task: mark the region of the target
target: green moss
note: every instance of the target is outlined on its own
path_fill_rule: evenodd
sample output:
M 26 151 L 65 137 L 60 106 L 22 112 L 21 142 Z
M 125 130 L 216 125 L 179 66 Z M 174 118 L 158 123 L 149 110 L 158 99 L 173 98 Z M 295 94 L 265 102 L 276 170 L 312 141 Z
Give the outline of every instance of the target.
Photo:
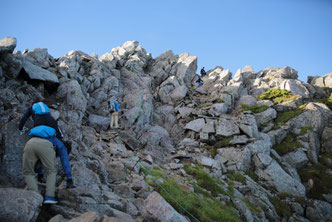
M 208 198 L 201 198 L 196 194 L 186 190 L 179 185 L 174 179 L 168 179 L 161 185 L 166 189 L 168 193 L 172 194 L 173 199 L 166 193 L 163 190 L 159 189 L 160 194 L 179 212 L 189 217 L 194 221 L 194 219 L 182 208 L 177 204 L 177 202 L 181 204 L 188 212 L 195 217 L 200 221 L 212 222 L 220 222 L 224 221 L 235 222 L 239 222 L 241 221 L 231 208 L 214 199 Z
M 257 174 L 253 171 L 249 170 L 251 171 L 247 171 L 246 174 L 250 177 L 256 182 L 257 182 L 259 178 Z
M 233 139 L 233 137 L 229 138 L 227 138 L 223 140 L 216 142 L 214 145 L 215 148 L 220 148 L 229 146 L 230 143 Z
M 302 135 L 306 134 L 308 130 L 313 130 L 313 127 L 311 126 L 305 126 L 301 128 L 300 135 Z
M 153 176 L 157 179 L 161 178 L 164 179 L 165 179 L 164 173 L 162 171 L 159 167 L 154 167 L 150 172 L 152 176 Z
M 302 205 L 308 204 L 307 203 L 307 202 L 304 197 L 297 196 L 296 198 L 295 196 L 295 202 L 297 202 L 301 204 Z
M 271 89 L 265 92 L 258 97 L 258 99 L 262 100 L 267 99 L 273 101 L 275 105 L 276 104 L 284 102 L 293 100 L 299 97 L 299 95 L 294 95 L 289 91 L 285 89 L 280 89 L 276 88 L 278 89 Z
M 214 101 L 214 103 L 223 103 L 224 101 L 224 100 L 220 98 L 216 98 Z
M 204 103 L 202 105 L 203 109 L 204 108 L 212 106 L 212 103 L 208 102 Z
M 155 182 L 152 177 L 147 177 L 145 180 L 145 181 L 148 185 L 152 186 L 152 187 L 156 185 Z
M 264 111 L 268 109 L 269 107 L 265 105 L 256 105 L 250 106 L 245 104 L 241 104 L 242 110 L 245 111 L 249 111 L 249 110 L 253 112 L 254 113 L 259 113 Z
M 234 182 L 230 180 L 231 181 L 227 181 L 228 187 L 228 194 L 229 196 L 233 196 L 234 194 L 234 187 L 235 183 Z
M 278 112 L 277 117 L 275 120 L 275 123 L 278 124 L 284 124 L 291 119 L 297 116 L 303 112 L 303 111 L 304 110 L 299 108 L 294 110 L 283 112 Z
M 282 200 L 283 200 L 292 196 L 288 193 L 284 192 L 280 193 L 279 192 L 278 197 Z
M 286 154 L 290 152 L 296 151 L 299 148 L 303 147 L 300 142 L 296 141 L 296 136 L 293 134 L 289 133 L 283 141 L 282 143 L 273 147 L 277 152 L 281 156 Z
M 270 202 L 273 204 L 277 213 L 280 217 L 284 217 L 289 218 L 292 214 L 290 210 L 289 209 L 289 208 L 285 202 L 280 200 L 276 197 L 269 197 Z
M 242 198 L 240 199 L 244 202 L 247 207 L 251 212 L 260 213 L 262 212 L 262 209 L 260 207 L 256 207 L 244 198 Z
M 199 185 L 194 184 L 194 192 L 200 194 L 201 194 L 205 197 L 212 198 L 212 195 L 207 191 L 198 186 Z
M 214 179 L 210 177 L 208 173 L 205 172 L 201 166 L 196 165 L 193 167 L 192 168 L 189 164 L 185 164 L 184 167 L 184 168 L 186 172 L 187 173 L 194 176 L 197 181 L 197 184 L 201 187 L 211 192 L 212 195 L 215 196 L 220 193 L 224 193 L 223 189 L 221 187 Z
M 147 168 L 141 167 L 140 166 L 140 170 L 144 175 L 148 175 L 149 174 L 147 170 L 145 169 Z
M 235 181 L 241 182 L 242 184 L 246 184 L 246 179 L 241 173 L 237 172 L 235 173 L 228 173 L 226 174 L 229 179 Z
M 313 188 L 309 190 L 307 197 L 311 198 L 323 200 L 324 200 L 322 195 L 325 194 L 329 193 L 332 189 L 332 185 L 331 180 L 332 182 L 332 176 L 328 174 L 327 170 L 332 169 L 326 166 L 316 164 L 309 168 L 305 168 L 299 171 L 299 174 L 303 183 L 307 183 L 309 179 L 312 179 L 314 182 Z

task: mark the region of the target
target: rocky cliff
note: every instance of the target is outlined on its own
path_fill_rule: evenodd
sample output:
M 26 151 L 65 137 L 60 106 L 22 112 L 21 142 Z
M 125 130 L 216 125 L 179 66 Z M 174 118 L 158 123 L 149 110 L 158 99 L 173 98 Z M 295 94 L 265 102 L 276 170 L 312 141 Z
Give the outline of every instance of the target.
M 44 47 L 22 52 L 15 51 L 16 38 L 5 38 L 0 41 L 0 114 L 1 140 L 0 191 L 0 221 L 161 221 L 332 221 L 332 147 L 331 142 L 332 72 L 323 76 L 308 77 L 307 83 L 297 80 L 297 71 L 289 67 L 281 68 L 274 67 L 255 72 L 251 66 L 247 66 L 233 74 L 219 66 L 207 72 L 202 86 L 196 88 L 197 57 L 187 54 L 175 55 L 170 50 L 154 59 L 137 41 L 129 41 L 99 57 L 95 54 L 88 55 L 80 51 L 72 51 L 59 58 L 52 57 Z M 42 196 L 24 189 L 22 170 L 22 150 L 29 137 L 26 132 L 22 134 L 18 129 L 18 123 L 23 113 L 33 102 L 47 100 L 52 114 L 57 120 L 66 140 L 71 146 L 70 160 L 75 188 L 66 190 L 64 174 L 59 164 L 57 180 L 57 195 L 60 201 L 58 205 L 42 206 Z M 110 119 L 107 102 L 112 97 L 117 97 L 120 104 L 120 130 L 109 130 Z M 31 119 L 26 125 L 31 128 Z

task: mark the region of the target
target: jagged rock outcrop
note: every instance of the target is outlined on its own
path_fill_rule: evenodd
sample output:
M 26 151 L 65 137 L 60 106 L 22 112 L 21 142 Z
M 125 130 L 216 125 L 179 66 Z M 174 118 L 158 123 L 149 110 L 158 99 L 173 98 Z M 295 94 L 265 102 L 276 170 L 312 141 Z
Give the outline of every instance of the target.
M 41 196 L 35 193 L 25 198 L 32 198 L 33 205 L 25 214 L 26 221 L 59 221 L 190 221 L 178 212 L 175 201 L 168 203 L 156 192 L 161 190 L 160 185 L 167 187 L 170 179 L 178 183 L 181 194 L 190 202 L 193 194 L 195 202 L 184 206 L 189 209 L 206 200 L 214 205 L 207 208 L 216 209 L 220 203 L 225 212 L 212 219 L 213 212 L 206 213 L 206 208 L 194 209 L 190 212 L 202 221 L 208 220 L 215 221 L 226 215 L 231 217 L 223 220 L 270 221 L 318 221 L 331 219 L 331 195 L 324 179 L 331 180 L 331 146 L 329 142 L 331 127 L 331 114 L 328 91 L 330 74 L 320 77 L 310 77 L 307 84 L 297 80 L 297 71 L 289 67 L 281 68 L 274 67 L 256 72 L 249 65 L 236 72 L 233 78 L 230 71 L 219 66 L 207 72 L 200 87 L 196 86 L 197 57 L 185 53 L 175 56 L 170 49 L 155 59 L 136 41 L 129 41 L 98 58 L 97 54 L 89 55 L 80 51 L 72 51 L 57 59 L 53 58 L 44 47 L 22 52 L 13 52 L 16 46 L 16 38 L 6 38 L 0 41 L 0 143 L 0 193 L 26 194 L 22 172 L 22 154 L 24 146 L 29 137 L 26 132 L 19 132 L 17 128 L 20 117 L 34 101 L 46 99 L 53 115 L 64 133 L 64 138 L 71 146 L 70 160 L 75 188 L 65 190 L 66 180 L 60 164 L 58 164 L 57 193 L 60 200 L 59 204 L 38 210 L 42 201 Z M 271 88 L 290 90 L 293 96 L 287 101 L 277 102 L 269 100 L 261 100 L 257 97 Z M 109 130 L 110 117 L 107 101 L 116 97 L 120 104 L 120 130 Z M 12 199 L 13 207 L 8 208 L 1 197 L 0 204 L 4 205 L 2 215 L 14 214 L 21 215 L 20 204 L 27 205 L 16 198 Z M 33 122 L 29 120 L 25 126 L 31 128 Z M 314 183 L 310 185 L 308 180 L 313 179 Z M 315 193 L 318 189 L 324 193 Z
M 39 194 L 35 192 L 31 191 L 13 188 L 0 188 L 0 208 L 1 206 L 0 219 L 2 221 L 14 222 L 21 221 L 28 221 L 35 222 L 39 214 L 41 205 L 42 205 L 43 197 Z

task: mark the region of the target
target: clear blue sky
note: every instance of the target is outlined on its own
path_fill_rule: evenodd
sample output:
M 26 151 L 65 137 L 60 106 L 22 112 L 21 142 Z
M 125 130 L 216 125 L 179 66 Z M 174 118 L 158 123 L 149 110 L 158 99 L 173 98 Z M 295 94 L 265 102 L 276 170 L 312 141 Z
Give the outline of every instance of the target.
M 55 1 L 39 0 L 0 0 L 1 11 L 0 16 L 0 38 L 7 36 L 16 37 L 18 42 L 16 50 L 39 48 L 48 48 L 49 54 L 57 58 L 72 50 L 80 50 L 89 54 L 95 52 L 100 56 L 129 40 L 137 40 L 154 58 L 171 48 L 175 54 L 187 52 L 198 57 L 198 70 L 204 65 L 208 71 L 218 65 L 235 73 L 238 68 L 242 68 L 248 64 L 252 66 L 256 72 L 268 67 L 279 67 L 290 66 L 298 71 L 300 80 L 306 81 L 308 75 L 323 75 L 332 71 L 332 0 L 129 0 L 123 1 L 101 0 L 88 1 L 82 0 L 59 0 Z

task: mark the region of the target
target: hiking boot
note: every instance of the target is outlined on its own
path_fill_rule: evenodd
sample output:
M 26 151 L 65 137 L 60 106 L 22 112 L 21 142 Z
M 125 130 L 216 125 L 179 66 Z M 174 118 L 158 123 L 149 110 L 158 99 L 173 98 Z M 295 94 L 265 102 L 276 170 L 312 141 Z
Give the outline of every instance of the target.
M 44 205 L 45 204 L 57 204 L 58 202 L 55 198 L 45 195 Z

